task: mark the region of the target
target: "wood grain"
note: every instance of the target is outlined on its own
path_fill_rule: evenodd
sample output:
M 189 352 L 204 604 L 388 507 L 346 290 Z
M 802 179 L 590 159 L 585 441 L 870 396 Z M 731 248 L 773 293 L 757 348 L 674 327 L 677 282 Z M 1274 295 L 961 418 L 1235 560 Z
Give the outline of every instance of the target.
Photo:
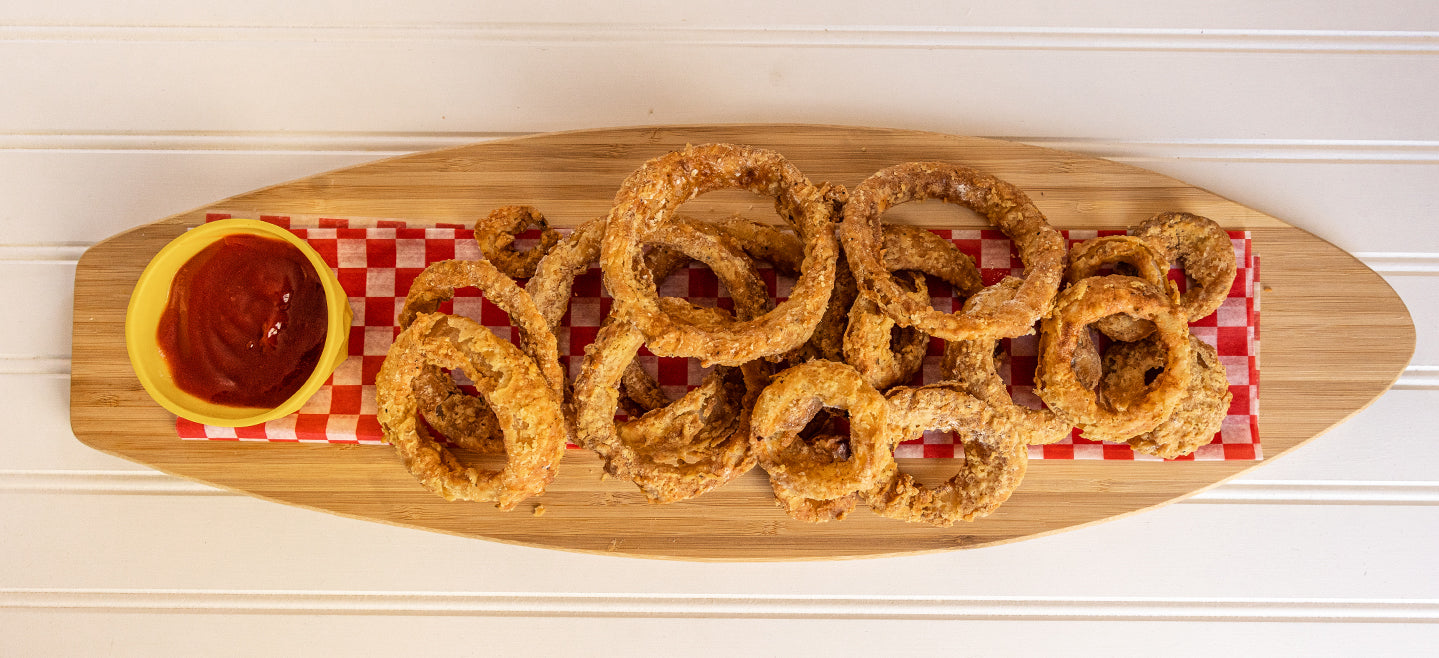
M 537 205 L 558 225 L 572 225 L 606 211 L 621 178 L 646 159 L 688 143 L 731 141 L 775 148 L 813 178 L 851 185 L 886 165 L 911 160 L 941 159 L 985 169 L 1024 188 L 1057 228 L 1123 228 L 1161 210 L 1184 210 L 1213 218 L 1230 229 L 1250 229 L 1263 264 L 1260 434 L 1267 460 L 1275 458 L 1357 412 L 1390 386 L 1414 352 L 1414 329 L 1402 301 L 1378 275 L 1338 248 L 1286 223 L 1165 176 L 1100 159 L 1009 142 L 899 130 L 797 125 L 736 125 L 631 128 L 561 133 L 472 145 L 379 161 L 258 190 L 122 233 L 87 250 L 76 270 L 70 422 L 77 437 L 88 445 L 162 470 L 275 501 L 396 524 L 520 544 L 663 558 L 726 560 L 814 559 L 898 554 L 992 545 L 1090 524 L 1181 499 L 1263 462 L 1033 462 L 1021 488 L 995 515 L 974 523 L 941 530 L 885 520 L 862 510 L 842 523 L 811 525 L 792 522 L 774 507 L 763 474 L 757 472 L 692 502 L 649 506 L 631 484 L 601 479 L 598 461 L 587 453 L 572 450 L 543 502 L 547 514 L 533 517 L 527 506 L 506 515 L 482 504 L 447 503 L 420 488 L 387 447 L 191 442 L 176 439 L 172 417 L 147 397 L 129 367 L 123 340 L 124 309 L 137 275 L 160 247 L 213 209 L 272 214 L 321 214 L 467 222 L 497 205 L 520 202 Z M 977 225 L 974 216 L 929 202 L 895 209 L 886 219 L 932 226 Z M 758 197 L 721 193 L 691 202 L 697 215 L 767 207 Z M 949 467 L 941 460 L 920 460 L 903 465 L 921 477 L 937 477 Z

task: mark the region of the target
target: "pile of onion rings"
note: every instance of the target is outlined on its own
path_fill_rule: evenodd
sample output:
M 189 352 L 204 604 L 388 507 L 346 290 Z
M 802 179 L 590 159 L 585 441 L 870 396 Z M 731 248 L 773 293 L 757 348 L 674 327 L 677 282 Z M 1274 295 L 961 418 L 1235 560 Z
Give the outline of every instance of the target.
M 1016 490 L 1027 468 L 1028 446 L 1059 441 L 1075 432 L 1168 459 L 1186 454 L 1212 439 L 1230 404 L 1225 372 L 1213 349 L 1189 334 L 1189 323 L 1213 313 L 1230 289 L 1236 270 L 1232 245 L 1217 223 L 1188 213 L 1163 213 L 1136 226 L 1132 235 L 1098 238 L 1069 249 L 1022 190 L 987 173 L 949 163 L 919 162 L 889 166 L 851 188 L 811 180 L 774 150 L 710 143 L 666 153 L 645 163 L 622 182 L 609 212 L 562 236 L 531 206 L 505 206 L 474 224 L 481 260 L 436 262 L 417 277 L 398 316 L 401 330 L 380 371 L 377 388 L 381 427 L 406 466 L 423 485 L 448 499 L 490 501 L 504 511 L 542 492 L 555 475 L 567 442 L 598 453 L 608 474 L 632 481 L 651 503 L 672 503 L 703 495 L 759 466 L 767 473 L 779 507 L 794 519 L 813 523 L 843 519 L 860 505 L 889 518 L 941 526 L 988 516 Z M 883 214 L 896 204 L 932 198 L 974 210 L 1013 240 L 1025 271 L 987 286 L 971 258 L 931 231 L 884 223 Z M 571 378 L 561 366 L 556 336 L 577 276 L 597 264 L 614 304 Z M 937 486 L 918 483 L 894 458 L 895 446 L 926 431 L 954 432 L 965 450 L 955 475 Z M 1015 403 L 999 373 L 1006 340 L 1038 331 L 1040 350 L 1035 387 L 1044 409 Z M 725 188 L 772 198 L 778 223 L 736 216 L 703 220 L 682 213 L 685 201 Z M 692 261 L 709 268 L 734 302 L 733 311 L 695 305 L 685 298 L 660 296 L 661 281 Z M 518 339 L 512 344 L 470 319 L 437 311 L 461 287 L 474 287 L 512 318 Z M 673 400 L 636 359 L 641 347 L 658 356 L 696 360 L 704 382 Z M 938 384 L 915 386 L 923 359 L 941 341 L 945 346 Z M 462 464 L 455 448 L 505 458 L 503 468 L 486 470 Z M 794 282 L 781 300 L 760 273 L 765 267 Z M 538 245 L 517 251 L 515 237 L 528 227 L 539 228 Z M 935 289 L 952 295 L 957 313 L 935 310 Z M 1188 275 L 1184 293 L 1169 276 L 1176 265 Z

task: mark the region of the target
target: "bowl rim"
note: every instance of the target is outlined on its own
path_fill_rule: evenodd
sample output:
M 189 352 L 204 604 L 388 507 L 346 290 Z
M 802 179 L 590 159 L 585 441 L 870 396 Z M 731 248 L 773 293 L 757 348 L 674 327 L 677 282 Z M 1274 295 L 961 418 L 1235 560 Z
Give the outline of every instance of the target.
M 164 408 L 180 417 L 207 425 L 226 427 L 241 427 L 255 425 L 286 416 L 298 410 L 317 393 L 338 366 L 345 360 L 353 311 L 335 272 L 307 242 L 281 226 L 257 219 L 231 218 L 205 223 L 189 229 L 169 242 L 156 253 L 139 276 L 127 306 L 125 325 L 125 342 L 132 368 L 147 394 Z M 240 407 L 215 404 L 179 389 L 170 378 L 169 367 L 158 348 L 156 335 L 159 317 L 167 303 L 175 273 L 199 251 L 226 235 L 249 234 L 280 238 L 299 249 L 315 269 L 326 295 L 327 329 L 325 342 L 314 370 L 299 389 L 284 402 L 274 408 Z

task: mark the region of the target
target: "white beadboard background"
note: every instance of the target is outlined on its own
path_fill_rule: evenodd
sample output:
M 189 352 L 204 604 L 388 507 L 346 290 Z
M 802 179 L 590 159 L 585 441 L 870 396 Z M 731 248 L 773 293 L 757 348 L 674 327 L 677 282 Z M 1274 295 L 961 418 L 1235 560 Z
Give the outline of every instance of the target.
M 526 655 L 885 655 L 918 651 L 991 655 L 1434 655 L 1439 644 L 1439 119 L 1439 4 L 1423 0 L 1217 2 L 793 2 L 483 2 L 133 0 L 0 1 L 0 309 L 0 442 L 0 655 L 389 655 L 518 653 Z M 643 124 L 773 121 L 884 126 L 1006 138 L 1112 158 L 1175 176 L 1300 226 L 1356 254 L 1387 278 L 1408 304 L 1418 329 L 1418 351 L 1396 387 L 1364 412 L 1314 442 L 1195 499 L 1111 523 L 1006 546 L 927 556 L 825 563 L 699 564 L 573 554 L 476 541 L 340 518 L 216 491 L 95 452 L 76 441 L 67 424 L 73 264 L 89 244 L 124 229 L 256 187 L 396 154 L 534 132 Z

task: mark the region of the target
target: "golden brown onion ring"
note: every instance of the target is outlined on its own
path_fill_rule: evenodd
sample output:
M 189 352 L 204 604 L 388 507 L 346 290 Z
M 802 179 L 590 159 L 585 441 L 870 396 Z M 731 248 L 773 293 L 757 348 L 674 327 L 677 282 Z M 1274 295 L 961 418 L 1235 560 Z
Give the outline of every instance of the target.
M 912 326 L 946 341 L 1017 336 L 1031 331 L 1034 322 L 1049 310 L 1063 275 L 1066 251 L 1063 239 L 1022 191 L 1006 182 L 975 170 L 945 163 L 922 162 L 897 165 L 877 172 L 851 191 L 840 230 L 844 252 L 863 293 L 874 298 L 886 314 L 904 326 Z M 1014 240 L 1026 269 L 1023 282 L 1008 299 L 983 314 L 943 313 L 904 294 L 883 262 L 882 214 L 892 206 L 918 199 L 938 199 L 973 209 Z
M 1190 380 L 1192 359 L 1188 346 L 1189 332 L 1185 316 L 1162 289 L 1135 277 L 1111 275 L 1082 279 L 1061 293 L 1053 311 L 1041 324 L 1036 392 L 1051 409 L 1080 428 L 1086 437 L 1095 440 L 1121 440 L 1151 430 L 1172 413 Z M 1083 385 L 1076 374 L 1074 360 L 1092 322 L 1117 313 L 1152 321 L 1156 327 L 1155 335 L 1166 352 L 1165 369 L 1143 395 L 1117 408 L 1102 404 L 1095 391 Z
M 601 252 L 601 263 L 606 287 L 615 299 L 616 309 L 645 334 L 647 347 L 660 356 L 698 357 L 707 364 L 739 365 L 755 359 L 782 354 L 806 342 L 824 313 L 833 285 L 837 247 L 832 230 L 834 204 L 795 167 L 774 151 L 736 145 L 713 144 L 692 147 L 660 156 L 646 163 L 623 182 L 607 221 Z M 642 265 L 641 248 L 662 227 L 670 223 L 679 205 L 698 195 L 721 189 L 745 189 L 775 198 L 777 211 L 804 239 L 805 258 L 789 298 L 762 316 L 706 330 L 681 322 L 661 307 L 653 278 Z
M 1165 255 L 1165 262 L 1181 266 L 1194 285 L 1188 286 L 1180 301 L 1181 306 L 1190 321 L 1197 321 L 1215 312 L 1230 293 L 1237 270 L 1233 245 L 1226 231 L 1215 222 L 1207 218 L 1183 212 L 1165 212 L 1147 220 L 1134 229 L 1134 236 L 1149 242 Z
M 858 369 L 872 385 L 881 390 L 908 381 L 921 369 L 930 341 L 929 335 L 913 327 L 899 327 L 896 341 L 892 346 L 891 333 L 897 328 L 894 320 L 879 310 L 877 303 L 861 295 L 851 307 L 848 325 L 844 334 L 844 360 Z M 923 275 L 934 276 L 953 286 L 953 293 L 962 299 L 967 299 L 984 289 L 981 276 L 972 258 L 962 252 L 951 242 L 925 229 L 906 226 L 884 225 L 884 266 L 892 272 L 907 272 L 910 283 L 901 287 L 914 298 L 915 305 L 930 305 L 928 289 Z M 1014 293 L 1001 285 L 990 290 L 1006 289 L 1009 297 Z
M 617 389 L 644 340 L 643 334 L 622 316 L 612 312 L 593 343 L 586 347 L 586 355 L 573 387 L 579 442 L 602 456 L 610 473 L 633 480 L 652 502 L 672 502 L 700 495 L 749 470 L 755 464 L 748 445 L 749 423 L 748 398 L 738 399 L 735 387 L 726 384 L 726 371 L 718 368 L 707 377 L 706 382 L 677 401 L 617 426 L 614 420 L 619 395 Z M 744 316 L 762 315 L 770 306 L 766 288 L 740 248 L 729 238 L 704 229 L 692 220 L 676 220 L 650 236 L 652 241 L 707 264 L 734 299 L 737 312 Z M 667 311 L 693 326 L 712 329 L 733 321 L 724 310 L 677 304 Z M 756 394 L 762 385 L 761 363 L 746 364 L 744 395 Z M 660 298 L 662 307 L 673 298 Z
M 769 263 L 780 274 L 793 277 L 799 274 L 804 256 L 803 242 L 792 232 L 736 216 L 711 223 L 712 229 L 731 238 L 754 260 Z M 793 364 L 815 359 L 843 361 L 843 342 L 849 311 L 857 296 L 857 286 L 843 258 L 837 258 L 834 283 L 824 314 L 805 344 L 787 354 L 783 361 Z M 837 193 L 844 188 L 830 187 Z
M 902 427 L 900 440 L 918 438 L 925 430 L 938 429 L 957 433 L 964 445 L 964 463 L 958 473 L 939 486 L 929 487 L 918 484 L 911 475 L 901 472 L 892 481 L 868 494 L 867 502 L 877 514 L 906 521 L 946 527 L 960 520 L 969 521 L 988 515 L 1009 498 L 1022 479 L 1027 467 L 1027 444 L 1015 430 L 1013 414 L 993 407 L 969 395 L 954 384 L 939 384 L 915 388 L 898 387 L 887 395 L 895 422 Z
M 755 401 L 752 417 L 753 450 L 777 491 L 783 489 L 791 496 L 822 501 L 842 498 L 851 494 L 868 491 L 892 478 L 896 468 L 892 452 L 897 437 L 896 428 L 890 421 L 888 404 L 880 393 L 872 387 L 849 365 L 827 361 L 811 361 L 790 368 L 776 375 Z M 824 407 L 846 409 L 850 415 L 849 458 L 842 461 L 817 458 L 812 450 L 790 450 L 792 443 L 803 440 L 798 435 L 816 414 Z
M 532 276 L 539 261 L 560 240 L 560 234 L 550 227 L 543 215 L 533 206 L 516 205 L 498 208 L 474 223 L 474 236 L 482 255 L 508 276 L 519 279 Z M 531 226 L 537 227 L 541 233 L 540 243 L 522 254 L 514 248 L 515 237 Z
M 643 334 L 620 318 L 611 315 L 587 350 L 584 364 L 574 383 L 577 426 L 581 444 L 597 452 L 605 462 L 606 471 L 615 476 L 633 480 L 651 502 L 664 503 L 688 499 L 713 489 L 750 470 L 755 463 L 748 446 L 749 413 L 733 387 L 727 385 L 723 370 L 711 374 L 700 387 L 688 392 L 681 399 L 618 425 L 614 419 L 619 395 L 614 383 L 643 343 Z
M 883 261 L 885 269 L 891 272 L 906 271 L 916 271 L 937 277 L 954 287 L 954 294 L 962 300 L 967 299 L 984 288 L 981 276 L 972 258 L 958 249 L 952 242 L 928 230 L 916 227 L 899 225 L 883 225 Z M 929 304 L 929 300 L 913 300 L 917 303 Z
M 419 314 L 432 312 L 443 302 L 452 298 L 457 288 L 475 287 L 492 303 L 507 313 L 520 332 L 523 349 L 536 363 L 549 385 L 563 401 L 566 382 L 559 360 L 558 345 L 553 331 L 528 294 L 488 261 L 447 260 L 431 264 L 413 281 L 398 319 L 400 328 L 407 328 Z M 492 453 L 498 446 L 498 426 L 491 421 L 493 412 L 482 399 L 465 395 L 455 385 L 449 374 L 431 365 L 418 375 L 415 386 L 420 395 L 419 406 L 422 416 L 433 428 L 458 445 Z
M 408 327 L 420 313 L 431 313 L 443 302 L 452 298 L 457 288 L 475 287 L 492 303 L 509 314 L 512 322 L 521 334 L 525 352 L 535 360 L 552 388 L 561 393 L 564 387 L 564 376 L 559 364 L 556 338 L 531 297 L 510 278 L 502 273 L 488 261 L 447 260 L 432 264 L 419 274 L 413 282 L 399 316 L 399 326 Z
M 778 504 L 790 517 L 800 521 L 815 523 L 842 520 L 855 508 L 861 496 L 858 492 L 831 499 L 814 499 L 801 496 L 782 482 L 771 479 L 771 484 Z M 795 463 L 801 462 L 827 465 L 847 460 L 849 455 L 849 437 L 830 434 L 821 434 L 816 436 L 793 441 L 783 449 L 780 460 Z
M 482 397 L 466 394 L 446 372 L 436 366 L 427 365 L 424 372 L 414 378 L 413 388 L 417 406 L 427 424 L 453 445 L 485 454 L 496 454 L 504 451 L 503 435 L 494 412 Z
M 534 360 L 475 321 L 463 317 L 422 313 L 396 338 L 377 376 L 378 419 L 387 441 L 395 447 L 405 466 L 424 486 L 448 500 L 492 501 L 502 510 L 512 509 L 523 499 L 542 493 L 554 476 L 569 434 L 560 397 L 541 373 Z M 433 440 L 420 422 L 413 382 L 427 366 L 465 371 L 495 414 L 504 438 L 505 466 L 496 472 L 464 466 L 448 449 Z

